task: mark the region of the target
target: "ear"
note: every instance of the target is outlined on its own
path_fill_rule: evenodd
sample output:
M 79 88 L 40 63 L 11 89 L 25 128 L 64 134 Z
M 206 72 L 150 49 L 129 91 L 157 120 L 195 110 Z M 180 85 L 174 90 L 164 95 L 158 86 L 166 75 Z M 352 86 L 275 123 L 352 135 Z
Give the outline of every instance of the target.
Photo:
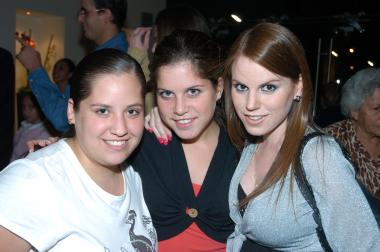
M 75 117 L 74 106 L 74 102 L 71 98 L 68 100 L 67 115 L 68 121 L 70 125 L 73 124 L 75 124 Z
M 217 81 L 218 82 L 217 85 L 216 89 L 217 93 L 217 100 L 219 100 L 222 96 L 224 88 L 224 79 L 221 77 L 219 77 Z
M 296 83 L 295 93 L 294 97 L 298 96 L 301 97 L 302 97 L 303 91 L 303 82 L 301 74 L 299 77 L 298 83 Z
M 106 8 L 102 13 L 104 17 L 104 19 L 106 23 L 111 22 L 112 22 L 114 18 L 112 13 L 111 10 Z
M 359 112 L 358 109 L 351 109 L 350 112 L 352 119 L 354 119 L 356 122 L 358 120 L 358 116 Z

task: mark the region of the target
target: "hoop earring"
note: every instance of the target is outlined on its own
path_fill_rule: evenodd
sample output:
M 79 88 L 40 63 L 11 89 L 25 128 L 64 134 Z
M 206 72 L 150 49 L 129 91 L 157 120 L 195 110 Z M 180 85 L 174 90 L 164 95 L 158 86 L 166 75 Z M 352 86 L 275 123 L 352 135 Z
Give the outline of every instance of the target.
M 295 95 L 294 101 L 296 102 L 300 102 L 301 98 L 301 96 L 297 95 L 296 97 Z

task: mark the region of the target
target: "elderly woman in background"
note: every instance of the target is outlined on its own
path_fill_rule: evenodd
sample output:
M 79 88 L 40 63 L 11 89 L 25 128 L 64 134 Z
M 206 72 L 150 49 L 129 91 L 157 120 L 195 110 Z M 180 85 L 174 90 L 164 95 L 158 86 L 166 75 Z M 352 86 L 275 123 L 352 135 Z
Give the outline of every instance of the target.
M 343 86 L 341 102 L 341 108 L 342 112 L 348 119 L 333 124 L 324 129 L 326 132 L 335 137 L 348 152 L 354 164 L 357 168 L 357 178 L 368 192 L 365 192 L 379 223 L 380 187 L 380 69 L 372 68 L 367 68 L 357 72 Z

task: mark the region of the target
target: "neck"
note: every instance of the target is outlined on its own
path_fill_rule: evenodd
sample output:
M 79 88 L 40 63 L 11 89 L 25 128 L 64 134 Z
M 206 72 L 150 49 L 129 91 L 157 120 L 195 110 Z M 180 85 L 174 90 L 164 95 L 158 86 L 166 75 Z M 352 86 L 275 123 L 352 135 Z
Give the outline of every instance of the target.
M 122 195 L 124 192 L 124 178 L 123 180 L 121 165 L 108 166 L 104 166 L 89 158 L 86 154 L 81 148 L 79 143 L 74 139 L 76 138 L 72 138 L 67 141 L 69 145 L 72 149 L 78 160 L 82 166 L 85 171 L 92 180 L 105 191 L 111 194 L 116 195 Z
M 219 126 L 215 121 L 211 121 L 210 123 L 203 131 L 199 136 L 193 139 L 183 140 L 181 140 L 182 144 L 185 145 L 209 143 L 211 141 L 216 138 L 217 139 L 219 135 L 219 130 L 220 130 Z
M 99 38 L 94 41 L 95 42 L 97 46 L 99 46 L 105 43 L 109 40 L 111 39 L 119 33 L 119 30 L 117 26 L 113 24 L 108 26 L 106 27 L 108 28 L 104 29 L 104 30 Z

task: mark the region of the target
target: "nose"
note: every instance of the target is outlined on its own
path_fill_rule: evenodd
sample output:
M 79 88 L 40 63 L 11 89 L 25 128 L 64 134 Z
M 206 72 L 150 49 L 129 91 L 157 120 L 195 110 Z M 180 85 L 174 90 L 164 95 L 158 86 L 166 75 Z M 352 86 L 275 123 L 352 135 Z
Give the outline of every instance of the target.
M 246 99 L 246 109 L 250 111 L 257 109 L 260 107 L 260 103 L 258 95 L 254 92 L 249 92 L 249 93 Z
M 174 113 L 178 115 L 182 115 L 186 113 L 187 111 L 187 105 L 185 99 L 186 98 L 181 97 L 177 97 L 175 102 Z
M 77 22 L 81 24 L 82 24 L 84 19 L 84 15 L 78 14 L 77 17 Z
M 111 133 L 119 137 L 120 137 L 124 136 L 128 134 L 127 119 L 122 115 L 115 115 L 114 118 L 111 123 Z

